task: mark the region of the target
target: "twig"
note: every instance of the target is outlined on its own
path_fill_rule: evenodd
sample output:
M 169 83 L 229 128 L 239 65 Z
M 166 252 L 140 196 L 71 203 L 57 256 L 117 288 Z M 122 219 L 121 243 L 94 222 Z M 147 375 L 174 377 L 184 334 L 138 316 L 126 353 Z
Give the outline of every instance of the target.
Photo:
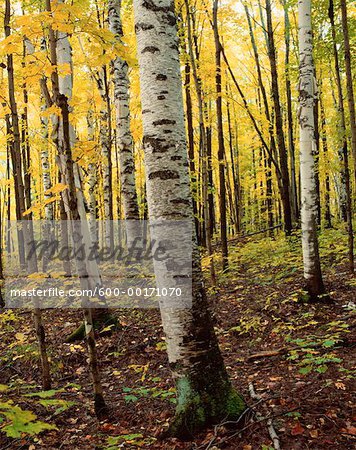
M 252 405 L 246 408 L 239 418 L 235 421 L 225 421 L 218 424 L 214 426 L 214 436 L 209 442 L 205 450 L 209 450 L 211 447 L 215 442 L 217 437 L 217 433 L 218 429 L 224 426 L 229 425 L 237 425 L 242 419 L 244 417 L 248 414 L 246 413 L 254 412 L 255 414 L 254 408 L 259 404 L 270 400 L 274 398 L 278 398 L 278 396 L 272 396 L 265 399 L 261 398 L 260 398 Z M 251 424 L 250 425 L 239 430 L 237 434 L 241 433 L 244 429 L 248 428 Z M 200 446 L 195 449 L 198 450 L 204 447 Z
M 268 419 L 267 422 L 268 429 L 271 439 L 272 439 L 275 450 L 280 450 L 280 443 L 279 438 L 274 428 L 272 421 L 272 419 Z
M 275 430 L 273 424 L 272 419 L 271 417 L 267 419 L 267 426 L 269 434 L 272 440 L 273 444 L 275 450 L 280 450 L 280 442 L 277 434 Z M 252 382 L 250 382 L 248 387 L 251 398 L 257 400 L 261 398 L 256 394 L 256 393 Z M 262 419 L 262 415 L 260 413 L 256 412 L 256 417 L 260 420 Z
M 248 233 L 241 235 L 238 236 L 234 238 L 229 239 L 228 242 L 229 243 L 235 242 L 245 238 L 253 236 L 259 234 L 265 233 L 272 230 L 282 228 L 283 224 L 279 224 L 272 227 L 254 232 Z M 220 241 L 213 244 L 213 247 L 216 247 L 221 245 L 221 243 Z

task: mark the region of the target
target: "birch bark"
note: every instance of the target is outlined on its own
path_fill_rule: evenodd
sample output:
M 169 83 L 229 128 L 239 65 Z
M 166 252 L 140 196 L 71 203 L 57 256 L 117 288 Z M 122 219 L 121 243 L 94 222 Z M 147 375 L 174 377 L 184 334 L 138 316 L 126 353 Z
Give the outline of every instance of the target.
M 123 204 L 124 216 L 125 220 L 138 220 L 139 216 L 135 178 L 135 167 L 133 151 L 133 141 L 130 129 L 129 90 L 128 63 L 123 59 L 117 56 L 112 63 L 113 70 L 114 100 L 116 112 L 116 133 L 118 146 L 120 167 L 121 195 Z M 121 0 L 109 0 L 108 12 L 110 29 L 115 36 L 116 42 L 121 43 L 123 34 L 121 19 Z
M 193 225 L 193 212 L 190 192 L 182 92 L 174 2 L 170 0 L 134 0 L 135 28 L 137 37 L 144 133 L 143 143 L 145 156 L 147 195 L 150 220 L 189 220 Z M 178 436 L 186 436 L 209 423 L 226 418 L 238 418 L 245 408 L 243 400 L 232 387 L 222 359 L 206 299 L 194 226 L 192 226 L 193 238 L 193 255 L 192 268 L 193 274 L 192 307 L 183 309 L 171 308 L 163 301 L 161 307 L 162 322 L 167 338 L 169 363 L 176 381 L 178 401 L 175 420 L 171 423 L 170 434 Z
M 311 20 L 311 0 L 299 0 L 298 6 L 299 16 L 298 28 L 299 32 L 299 51 L 300 69 L 299 94 L 300 151 L 301 193 L 301 217 L 304 276 L 310 301 L 317 301 L 321 295 L 325 294 L 320 265 L 317 231 L 317 197 L 315 177 L 315 165 L 314 154 L 316 150 L 314 127 L 314 106 L 318 94 L 314 74 L 313 50 Z
M 94 161 L 89 164 L 88 168 L 89 170 L 88 181 L 89 189 L 88 187 L 89 197 L 88 203 L 89 215 L 89 227 L 90 231 L 91 241 L 94 244 L 98 243 L 98 230 L 97 221 L 98 217 L 97 210 L 97 197 L 96 199 L 97 191 L 97 175 L 98 177 L 97 168 L 98 161 Z M 88 140 L 93 142 L 95 134 L 93 116 L 91 109 L 88 113 L 87 118 Z
M 13 58 L 12 53 L 8 53 L 7 58 L 8 91 L 10 110 L 11 108 L 12 132 L 13 142 L 10 147 L 17 208 L 17 220 L 23 221 L 24 228 L 22 232 L 23 240 L 26 251 L 30 247 L 32 227 L 28 218 L 24 213 L 26 209 L 24 184 L 22 174 L 23 162 L 21 156 L 21 139 L 19 127 L 18 111 L 15 93 L 15 84 Z M 50 389 L 51 383 L 50 368 L 48 359 L 44 328 L 42 320 L 42 313 L 37 300 L 34 300 L 33 305 L 34 305 L 33 316 L 39 349 L 40 361 L 42 369 L 43 389 L 45 390 Z M 11 36 L 10 19 L 10 0 L 6 0 L 5 4 L 4 25 L 5 37 Z M 33 257 L 26 258 L 28 273 L 34 273 L 38 272 L 36 255 Z
M 70 110 L 67 102 L 72 98 L 73 78 L 72 73 L 63 77 L 59 77 L 57 68 L 59 63 L 69 63 L 71 68 L 71 47 L 66 33 L 58 32 L 57 38 L 51 25 L 49 29 L 50 59 L 53 70 L 51 76 L 53 92 L 53 100 L 61 111 L 58 145 L 58 156 L 57 161 L 61 174 L 62 180 L 68 187 L 62 194 L 65 209 L 72 228 L 74 249 L 79 249 L 83 241 L 88 251 L 90 244 L 89 233 L 86 228 L 86 214 L 79 167 L 72 159 L 72 146 L 75 142 L 75 132 L 73 127 L 70 123 L 69 116 Z M 106 408 L 101 381 L 94 331 L 94 327 L 91 308 L 87 306 L 87 298 L 82 297 L 86 339 L 88 350 L 90 371 L 93 383 L 95 411 L 98 417 L 103 416 L 106 412 Z M 95 283 L 100 284 L 100 275 L 94 261 L 91 266 L 86 266 L 86 262 L 77 257 L 76 263 L 82 289 L 94 288 L 92 278 L 86 275 L 96 269 Z M 52 13 L 51 0 L 46 0 L 46 9 L 51 16 Z
M 111 127 L 109 94 L 106 76 L 106 70 L 104 67 L 95 77 L 100 95 L 102 99 L 100 110 L 100 124 L 99 135 L 102 152 L 101 164 L 102 170 L 103 192 L 104 228 L 104 239 L 108 248 L 112 247 L 113 243 L 111 222 L 113 218 L 112 205 L 112 173 L 111 150 Z

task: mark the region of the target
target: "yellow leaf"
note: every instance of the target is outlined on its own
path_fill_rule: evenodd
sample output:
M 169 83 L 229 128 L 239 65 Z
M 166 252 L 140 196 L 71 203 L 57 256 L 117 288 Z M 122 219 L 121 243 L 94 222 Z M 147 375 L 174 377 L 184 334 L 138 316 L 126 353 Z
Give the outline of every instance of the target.
M 16 340 L 22 342 L 24 342 L 26 338 L 26 336 L 22 333 L 16 333 L 15 336 Z
M 58 183 L 53 186 L 53 187 L 46 191 L 46 194 L 57 194 L 62 192 L 69 187 L 68 186 L 68 185 L 62 183 Z

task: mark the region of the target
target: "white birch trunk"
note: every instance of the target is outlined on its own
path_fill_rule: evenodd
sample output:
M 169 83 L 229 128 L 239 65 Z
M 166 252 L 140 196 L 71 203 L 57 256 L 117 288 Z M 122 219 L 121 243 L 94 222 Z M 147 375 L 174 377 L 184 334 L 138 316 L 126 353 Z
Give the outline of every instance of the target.
M 111 227 L 112 213 L 112 194 L 111 171 L 111 145 L 109 131 L 109 115 L 107 99 L 108 94 L 106 91 L 104 71 L 103 69 L 99 74 L 98 72 L 96 79 L 99 92 L 102 99 L 100 110 L 100 124 L 99 135 L 102 152 L 101 164 L 102 170 L 103 195 L 104 225 L 104 241 L 109 249 L 112 245 L 112 231 Z
M 88 168 L 89 173 L 88 178 L 88 187 L 89 197 L 88 201 L 89 217 L 89 225 L 91 240 L 93 244 L 98 243 L 97 204 L 97 162 L 96 161 L 89 163 Z M 88 141 L 94 141 L 95 137 L 94 123 L 93 118 L 93 114 L 91 110 L 90 110 L 87 117 L 88 135 Z
M 301 192 L 301 217 L 304 276 L 310 300 L 317 300 L 319 296 L 325 294 L 320 265 L 317 231 L 317 196 L 315 176 L 315 165 L 314 156 L 316 149 L 314 126 L 314 114 L 313 109 L 318 94 L 314 72 L 312 32 L 311 23 L 311 0 L 299 0 L 299 46 L 300 68 L 299 93 L 300 150 Z
M 49 154 L 48 139 L 49 134 L 48 129 L 48 117 L 41 117 L 41 123 L 42 137 L 43 141 L 40 156 L 41 160 L 42 176 L 42 180 L 44 195 L 44 199 L 48 201 L 51 197 L 51 194 L 47 192 L 51 189 L 52 185 L 50 174 Z M 45 204 L 45 220 L 53 221 L 53 203 Z M 43 111 L 47 108 L 43 107 L 42 109 Z
M 193 213 L 189 180 L 182 92 L 174 2 L 170 0 L 134 0 L 135 26 L 138 44 L 138 53 L 144 133 L 143 141 L 145 160 L 148 207 L 150 220 L 168 224 L 163 229 L 163 237 L 172 241 L 172 233 L 169 237 L 169 220 L 188 220 L 193 225 Z M 192 308 L 183 308 L 173 307 L 164 297 L 161 306 L 162 321 L 167 340 L 169 362 L 177 385 L 178 400 L 176 417 L 170 428 L 171 434 L 180 436 L 204 426 L 212 421 L 239 416 L 244 409 L 244 402 L 231 387 L 219 349 L 207 303 L 203 282 L 194 226 L 192 225 L 193 269 Z M 174 243 L 180 244 L 182 236 L 174 235 Z M 158 273 L 158 282 L 166 277 Z M 170 282 L 169 273 L 165 281 Z
M 63 147 L 59 151 L 58 163 L 64 183 L 68 185 L 68 189 L 63 192 L 63 198 L 68 220 L 70 220 L 73 235 L 79 236 L 79 240 L 73 239 L 74 249 L 82 240 L 86 249 L 86 254 L 89 254 L 91 242 L 87 220 L 80 168 L 77 163 L 72 162 L 73 172 L 73 181 L 70 177 L 69 171 L 67 171 L 67 156 L 66 145 L 71 149 L 74 145 L 76 140 L 76 136 L 74 128 L 69 121 L 69 114 L 70 110 L 68 104 L 72 97 L 73 89 L 73 73 L 71 69 L 71 73 L 63 77 L 59 77 L 59 93 L 66 96 L 68 121 L 69 142 L 66 144 L 65 128 L 64 119 L 64 110 L 62 106 L 62 122 L 59 127 L 59 145 Z M 93 383 L 95 412 L 99 418 L 106 413 L 106 407 L 103 395 L 103 389 L 101 383 L 101 376 L 99 368 L 97 351 L 95 339 L 92 309 L 92 300 L 84 297 L 82 299 L 84 318 L 85 332 L 88 350 L 90 372 Z M 96 285 L 101 287 L 101 280 L 99 270 L 95 260 L 86 262 L 78 258 L 76 261 L 77 269 L 82 289 L 94 289 Z M 56 46 L 57 64 L 68 63 L 72 70 L 72 55 L 70 43 L 66 33 L 59 32 L 57 38 Z M 90 273 L 89 277 L 85 276 Z
M 123 204 L 124 216 L 125 220 L 138 220 L 139 216 L 135 178 L 135 169 L 133 149 L 133 141 L 130 129 L 129 90 L 128 63 L 118 56 L 112 61 L 114 90 L 114 99 L 116 114 L 116 135 L 119 154 L 120 168 L 121 196 Z M 121 19 L 121 0 L 109 0 L 109 21 L 110 29 L 115 36 L 117 42 L 121 43 L 123 33 Z

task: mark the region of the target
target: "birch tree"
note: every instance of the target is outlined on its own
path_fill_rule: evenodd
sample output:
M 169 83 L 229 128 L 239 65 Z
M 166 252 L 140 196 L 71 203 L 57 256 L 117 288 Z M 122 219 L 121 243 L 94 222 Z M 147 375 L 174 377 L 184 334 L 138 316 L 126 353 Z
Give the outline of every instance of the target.
M 299 60 L 300 64 L 299 95 L 300 152 L 301 198 L 301 217 L 304 276 L 306 283 L 306 287 L 310 301 L 315 301 L 321 298 L 325 293 L 320 264 L 318 240 L 317 235 L 317 197 L 315 177 L 315 165 L 314 154 L 316 150 L 314 127 L 314 106 L 318 94 L 314 73 L 313 50 L 311 20 L 311 0 L 299 0 L 298 6 L 299 18 L 298 28 L 299 32 Z
M 123 204 L 124 216 L 126 220 L 138 220 L 139 216 L 136 187 L 135 178 L 135 168 L 133 150 L 133 141 L 130 129 L 129 89 L 128 65 L 126 61 L 118 56 L 112 61 L 114 92 L 114 99 L 116 114 L 116 136 L 118 145 L 120 166 L 121 196 Z M 121 20 L 121 0 L 109 0 L 108 11 L 110 29 L 115 36 L 117 43 L 122 43 L 123 32 Z
M 59 119 L 58 162 L 62 182 L 67 185 L 67 189 L 61 193 L 68 220 L 72 229 L 72 236 L 76 235 L 73 244 L 75 250 L 81 247 L 83 240 L 87 250 L 90 246 L 90 242 L 85 238 L 89 236 L 89 231 L 85 230 L 86 220 L 86 214 L 79 167 L 73 160 L 72 149 L 76 138 L 74 128 L 69 119 L 70 108 L 68 102 L 72 98 L 73 80 L 72 70 L 69 74 L 60 77 L 58 73 L 58 62 L 67 62 L 71 68 L 71 48 L 67 33 L 59 32 L 57 37 L 51 25 L 48 29 L 49 36 L 50 58 L 52 69 L 51 77 L 53 93 L 53 102 L 60 108 L 61 114 Z M 82 297 L 84 318 L 85 333 L 88 349 L 90 373 L 92 378 L 94 394 L 94 403 L 95 411 L 98 417 L 106 414 L 106 408 L 101 381 L 94 331 L 94 326 L 91 308 L 87 306 L 87 298 Z M 82 289 L 94 289 L 92 277 L 88 277 L 87 273 L 93 273 L 94 263 L 90 268 L 78 257 L 76 261 L 78 274 Z M 52 16 L 52 9 L 51 0 L 46 0 L 46 11 Z M 98 272 L 95 279 L 96 284 L 100 284 L 100 276 Z M 57 45 L 60 39 L 61 44 Z
M 17 221 L 23 221 L 22 237 L 25 247 L 25 255 L 28 256 L 28 251 L 30 247 L 32 227 L 30 225 L 29 217 L 23 214 L 26 212 L 25 189 L 23 178 L 23 163 L 21 155 L 21 138 L 19 124 L 18 109 L 15 94 L 15 82 L 13 57 L 12 53 L 7 53 L 7 59 L 8 91 L 9 102 L 11 113 L 12 137 L 13 141 L 10 147 L 15 190 L 16 208 Z M 44 328 L 42 318 L 42 313 L 36 298 L 33 303 L 33 312 L 34 324 L 38 343 L 41 367 L 42 369 L 42 382 L 44 390 L 50 389 L 51 385 L 50 367 L 47 352 L 47 348 Z M 10 21 L 10 13 L 11 5 L 10 0 L 6 0 L 5 6 L 4 23 L 5 36 L 8 38 L 11 34 Z M 29 274 L 38 272 L 36 255 L 33 257 L 26 258 L 27 268 Z
M 193 224 L 193 212 L 190 192 L 182 92 L 174 2 L 170 0 L 134 0 L 135 26 L 137 38 L 144 134 L 143 141 L 145 157 L 147 197 L 150 220 L 189 220 Z M 171 308 L 163 301 L 161 305 L 161 315 L 167 341 L 169 362 L 177 387 L 177 406 L 175 418 L 171 424 L 169 433 L 176 436 L 186 436 L 210 423 L 226 419 L 237 419 L 245 409 L 244 401 L 231 386 L 219 348 L 207 302 L 203 281 L 194 225 L 192 226 L 193 240 L 192 281 L 192 307 L 183 309 Z

